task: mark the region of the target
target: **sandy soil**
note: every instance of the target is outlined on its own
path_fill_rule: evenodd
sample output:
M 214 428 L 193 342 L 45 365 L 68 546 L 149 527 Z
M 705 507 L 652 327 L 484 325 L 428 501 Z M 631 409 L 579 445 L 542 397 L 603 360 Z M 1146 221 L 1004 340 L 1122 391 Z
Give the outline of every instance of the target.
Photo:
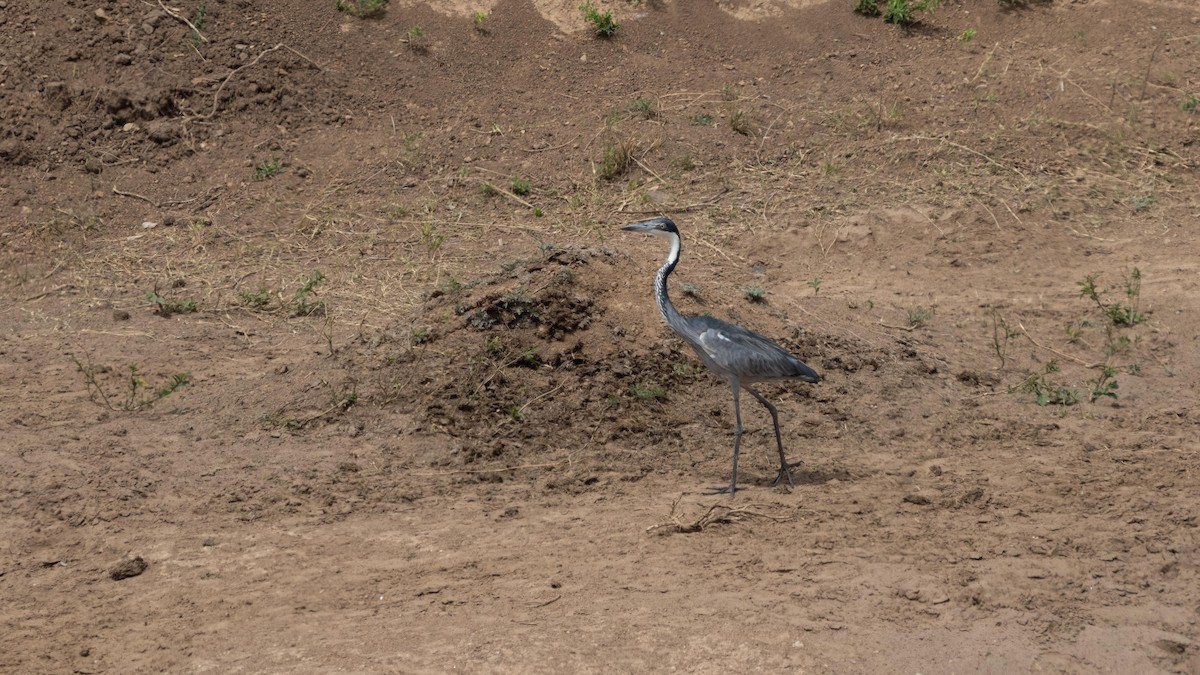
M 594 38 L 572 2 L 400 3 L 364 18 L 325 2 L 220 0 L 157 3 L 0 1 L 0 410 L 5 440 L 0 456 L 0 671 L 14 673 L 466 672 L 1200 673 L 1200 451 L 1198 282 L 1200 14 L 1192 3 L 952 0 L 908 28 L 852 13 L 852 2 L 605 2 L 620 24 L 612 40 Z M 620 225 L 663 212 L 680 224 L 685 244 L 673 288 L 680 309 L 730 319 L 773 337 L 823 374 L 823 383 L 763 386 L 779 407 L 796 486 L 771 488 L 776 462 L 769 416 L 748 398 L 739 491 L 734 499 L 703 494 L 728 480 L 733 428 L 731 396 L 664 327 L 649 294 L 662 242 L 619 232 Z

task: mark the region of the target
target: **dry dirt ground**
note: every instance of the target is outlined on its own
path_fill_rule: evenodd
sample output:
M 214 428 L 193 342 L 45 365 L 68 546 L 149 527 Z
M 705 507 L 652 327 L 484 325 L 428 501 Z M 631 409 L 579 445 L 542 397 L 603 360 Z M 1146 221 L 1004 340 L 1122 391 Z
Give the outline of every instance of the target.
M 392 4 L 375 17 L 337 11 L 332 0 L 160 2 L 0 1 L 0 355 L 0 671 L 14 673 L 303 672 L 595 672 L 1200 673 L 1200 448 L 1198 291 L 1200 12 L 1192 2 L 951 0 L 910 28 L 853 13 L 851 0 L 787 3 L 758 0 L 609 2 L 620 28 L 610 40 L 593 37 L 572 0 Z M 774 337 L 821 372 L 825 382 L 764 387 L 779 407 L 796 486 L 770 488 L 776 461 L 769 416 L 750 399 L 737 498 L 704 495 L 728 479 L 733 422 L 730 395 L 663 326 L 649 295 L 663 242 L 619 232 L 619 225 L 662 212 L 677 219 L 686 241 L 673 288 L 680 309 L 732 319 Z

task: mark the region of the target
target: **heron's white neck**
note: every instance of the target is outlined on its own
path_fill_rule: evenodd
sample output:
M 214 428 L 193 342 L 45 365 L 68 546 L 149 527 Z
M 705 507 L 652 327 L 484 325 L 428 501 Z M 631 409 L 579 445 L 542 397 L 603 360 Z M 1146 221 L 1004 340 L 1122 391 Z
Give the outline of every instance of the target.
M 675 308 L 668 295 L 667 278 L 678 263 L 681 251 L 681 241 L 679 235 L 675 233 L 663 233 L 659 235 L 669 238 L 671 246 L 667 259 L 656 275 L 655 284 L 655 294 L 656 302 L 667 324 L 678 331 L 678 326 L 682 326 L 683 318 Z

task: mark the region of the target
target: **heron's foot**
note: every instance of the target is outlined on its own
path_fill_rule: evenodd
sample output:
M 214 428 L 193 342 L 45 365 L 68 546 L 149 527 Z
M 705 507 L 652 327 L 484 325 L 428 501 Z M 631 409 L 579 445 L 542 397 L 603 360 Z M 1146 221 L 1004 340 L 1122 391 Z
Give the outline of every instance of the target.
M 723 487 L 716 487 L 707 489 L 704 493 L 707 496 L 711 496 L 724 494 L 728 494 L 731 498 L 735 495 L 736 489 L 735 485 L 731 484 Z
M 771 484 L 772 487 L 779 485 L 782 480 L 786 479 L 787 484 L 791 487 L 795 487 L 792 477 L 791 472 L 792 467 L 796 466 L 800 463 L 798 462 L 794 464 L 785 463 L 781 465 L 779 472 Z

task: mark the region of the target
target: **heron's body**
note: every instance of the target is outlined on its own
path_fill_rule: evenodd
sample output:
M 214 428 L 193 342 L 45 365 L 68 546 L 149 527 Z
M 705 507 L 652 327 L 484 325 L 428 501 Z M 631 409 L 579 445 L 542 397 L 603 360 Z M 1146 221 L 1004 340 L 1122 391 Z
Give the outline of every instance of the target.
M 671 246 L 666 262 L 658 272 L 655 282 L 655 296 L 657 304 L 668 326 L 691 346 L 699 358 L 708 368 L 728 382 L 733 393 L 736 421 L 731 484 L 717 492 L 736 492 L 737 467 L 742 429 L 740 410 L 740 390 L 745 389 L 767 408 L 772 416 L 781 466 L 775 482 L 785 478 L 791 483 L 789 467 L 784 454 L 776 408 L 756 391 L 750 384 L 768 380 L 795 379 L 815 383 L 820 381 L 820 376 L 808 366 L 771 340 L 750 330 L 707 316 L 684 316 L 676 310 L 668 295 L 667 279 L 679 261 L 681 245 L 678 229 L 669 218 L 658 218 L 628 225 L 624 229 L 652 234 L 669 239 Z

